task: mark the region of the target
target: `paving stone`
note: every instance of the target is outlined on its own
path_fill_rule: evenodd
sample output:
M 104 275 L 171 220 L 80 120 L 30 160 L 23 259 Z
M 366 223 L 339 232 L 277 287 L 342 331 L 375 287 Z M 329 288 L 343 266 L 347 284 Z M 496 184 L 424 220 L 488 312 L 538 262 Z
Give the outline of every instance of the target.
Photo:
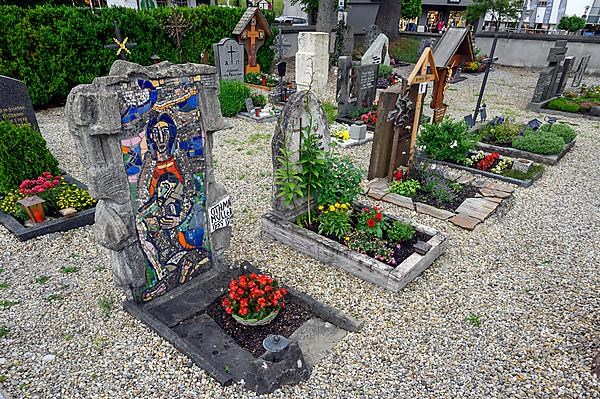
M 481 188 L 480 190 L 481 194 L 485 197 L 507 198 L 511 196 L 511 193 L 494 189 L 485 188 Z
M 492 201 L 499 204 L 504 200 L 502 198 L 492 197 L 484 197 L 482 194 L 478 193 L 476 195 L 477 198 L 484 198 L 490 201 Z
M 398 194 L 392 193 L 387 193 L 389 194 L 385 195 L 384 201 L 385 201 L 398 206 L 413 210 L 415 209 L 414 206 L 412 199 Z
M 377 189 L 371 188 L 368 192 L 368 196 L 376 200 L 380 200 L 389 193 L 387 189 L 383 190 L 381 189 Z
M 420 202 L 416 202 L 416 210 L 420 213 L 424 213 L 442 220 L 446 220 L 450 218 L 456 214 L 446 210 L 440 209 L 430 205 Z
M 515 188 L 508 184 L 504 183 L 497 183 L 495 189 L 498 190 L 509 193 L 513 193 L 515 190 Z
M 492 201 L 490 201 L 484 198 L 468 198 L 456 209 L 456 213 L 461 214 L 475 218 L 481 221 L 485 220 L 496 208 L 498 204 Z
M 387 189 L 388 183 L 387 179 L 383 178 L 374 178 L 368 182 L 368 187 L 375 189 Z
M 456 180 L 457 183 L 462 184 L 467 184 L 472 182 L 472 181 L 476 179 L 469 173 L 464 173 L 460 178 Z
M 473 230 L 481 221 L 475 218 L 473 218 L 464 214 L 458 214 L 451 218 L 449 221 L 458 226 L 465 229 L 469 230 Z

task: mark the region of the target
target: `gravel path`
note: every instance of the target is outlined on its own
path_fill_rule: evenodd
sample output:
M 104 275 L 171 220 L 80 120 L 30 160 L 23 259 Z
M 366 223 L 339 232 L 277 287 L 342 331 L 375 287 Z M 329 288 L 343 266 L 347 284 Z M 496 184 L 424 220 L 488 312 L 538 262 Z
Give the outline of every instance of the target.
M 270 208 L 271 170 L 270 139 L 274 126 L 227 118 L 230 128 L 215 135 L 216 178 L 228 187 L 235 205 L 235 228 L 229 257 L 234 263 L 246 259 L 287 283 L 365 322 L 362 332 L 350 334 L 314 370 L 309 381 L 272 393 L 271 398 L 600 398 L 600 381 L 592 372 L 595 357 L 600 354 L 600 280 L 598 272 L 600 261 L 600 170 L 594 162 L 600 149 L 600 123 L 572 118 L 579 133 L 576 148 L 529 189 L 517 188 L 511 208 L 501 217 L 492 217 L 471 233 L 443 221 L 384 204 L 386 212 L 401 214 L 449 233 L 449 251 L 398 295 L 392 293 L 260 237 L 260 216 Z M 0 386 L 15 398 L 248 398 L 256 396 L 239 386 L 223 388 L 157 335 L 120 309 L 121 293 L 112 283 L 108 251 L 95 244 L 91 226 L 21 243 L 0 227 L 0 284 L 0 317 L 0 325 L 8 327 L 8 334 L 0 340 Z M 538 74 L 527 70 L 499 68 L 490 77 L 486 99 L 490 115 L 509 111 L 524 121 L 538 115 L 523 110 L 531 95 Z M 61 108 L 38 113 L 39 123 L 52 151 L 71 175 L 86 180 L 73 141 L 67 133 Z M 474 106 L 482 75 L 452 86 L 448 92 L 449 114 L 461 118 Z M 343 150 L 366 169 L 371 145 Z

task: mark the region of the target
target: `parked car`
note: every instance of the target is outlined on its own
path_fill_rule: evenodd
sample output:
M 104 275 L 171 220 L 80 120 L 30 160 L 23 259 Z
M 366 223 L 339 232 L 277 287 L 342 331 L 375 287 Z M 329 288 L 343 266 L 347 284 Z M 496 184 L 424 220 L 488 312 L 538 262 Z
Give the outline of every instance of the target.
M 275 19 L 275 23 L 283 25 L 298 26 L 308 26 L 309 24 L 306 18 L 294 16 L 281 16 L 276 18 Z

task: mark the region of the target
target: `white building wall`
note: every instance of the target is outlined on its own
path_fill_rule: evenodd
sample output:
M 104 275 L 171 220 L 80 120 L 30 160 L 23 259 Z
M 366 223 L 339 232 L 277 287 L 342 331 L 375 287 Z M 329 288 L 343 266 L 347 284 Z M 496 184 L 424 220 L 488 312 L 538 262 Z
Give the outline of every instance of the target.
M 124 7 L 137 9 L 137 1 L 135 0 L 107 0 L 107 5 L 113 7 Z

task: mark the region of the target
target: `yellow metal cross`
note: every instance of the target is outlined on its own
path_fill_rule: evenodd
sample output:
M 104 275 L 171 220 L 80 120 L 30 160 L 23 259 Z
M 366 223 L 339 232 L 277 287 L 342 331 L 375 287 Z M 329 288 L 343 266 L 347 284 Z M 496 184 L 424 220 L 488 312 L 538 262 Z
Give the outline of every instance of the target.
M 125 53 L 130 54 L 130 51 L 126 46 L 128 39 L 128 37 L 125 37 L 121 43 L 117 38 L 113 38 L 113 40 L 117 45 L 118 46 L 117 53 L 115 54 L 120 55 L 122 51 L 125 51 Z

